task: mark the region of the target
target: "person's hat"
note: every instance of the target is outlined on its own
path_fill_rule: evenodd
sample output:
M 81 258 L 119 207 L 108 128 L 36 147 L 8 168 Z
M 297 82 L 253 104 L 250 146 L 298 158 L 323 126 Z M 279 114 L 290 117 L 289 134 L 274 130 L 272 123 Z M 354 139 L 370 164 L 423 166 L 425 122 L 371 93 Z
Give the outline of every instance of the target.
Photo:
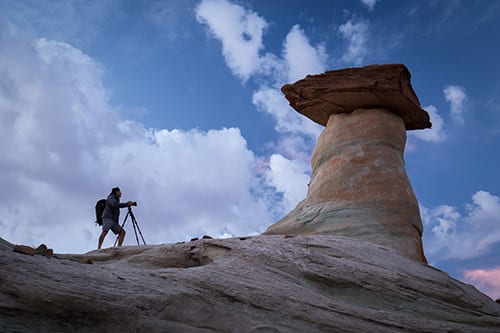
M 118 191 L 122 192 L 121 191 L 119 187 L 114 187 L 111 191 L 111 193 L 116 193 Z

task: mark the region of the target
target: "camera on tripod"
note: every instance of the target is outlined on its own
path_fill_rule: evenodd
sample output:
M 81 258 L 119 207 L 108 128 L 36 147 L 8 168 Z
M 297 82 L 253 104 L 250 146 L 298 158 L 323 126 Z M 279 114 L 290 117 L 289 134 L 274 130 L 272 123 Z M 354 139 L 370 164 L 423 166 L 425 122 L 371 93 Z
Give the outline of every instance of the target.
M 127 220 L 129 216 L 130 216 L 135 235 L 136 239 L 138 245 L 140 245 L 138 234 L 139 234 L 141 239 L 142 239 L 143 244 L 146 245 L 146 243 L 143 236 L 136 219 L 131 207 L 133 206 L 137 206 L 137 202 L 132 202 L 130 203 L 129 203 L 127 215 L 125 217 L 121 226 L 123 228 L 124 228 Z M 118 240 L 118 236 L 117 238 L 114 245 L 115 247 L 117 242 Z

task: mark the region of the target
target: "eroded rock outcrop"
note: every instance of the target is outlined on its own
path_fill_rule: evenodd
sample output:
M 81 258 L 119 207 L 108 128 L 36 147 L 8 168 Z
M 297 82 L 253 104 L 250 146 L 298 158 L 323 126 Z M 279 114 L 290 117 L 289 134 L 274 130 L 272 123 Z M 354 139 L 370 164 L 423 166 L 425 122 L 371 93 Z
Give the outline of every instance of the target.
M 443 272 L 403 256 L 389 248 L 348 238 L 325 235 L 303 236 L 283 236 L 278 235 L 220 239 L 205 239 L 187 243 L 113 248 L 78 255 L 30 256 L 14 252 L 9 244 L 0 244 L 0 332 L 287 332 L 370 332 L 495 333 L 500 331 L 500 305 L 470 286 L 453 279 Z
M 328 234 L 352 237 L 395 248 L 407 257 L 426 263 L 421 238 L 423 230 L 417 200 L 406 173 L 403 154 L 406 141 L 406 130 L 431 127 L 428 113 L 422 109 L 410 83 L 410 73 L 404 65 L 374 65 L 366 67 L 327 72 L 321 75 L 309 76 L 291 85 L 285 85 L 282 89 L 290 103 L 296 110 L 326 127 L 319 138 L 312 157 L 312 177 L 306 199 L 284 218 L 267 229 L 266 234 Z
M 49 257 L 53 255 L 53 250 L 48 248 L 45 244 L 42 244 L 35 248 L 25 245 L 15 245 L 13 249 L 14 252 L 16 252 L 29 255 L 40 255 Z

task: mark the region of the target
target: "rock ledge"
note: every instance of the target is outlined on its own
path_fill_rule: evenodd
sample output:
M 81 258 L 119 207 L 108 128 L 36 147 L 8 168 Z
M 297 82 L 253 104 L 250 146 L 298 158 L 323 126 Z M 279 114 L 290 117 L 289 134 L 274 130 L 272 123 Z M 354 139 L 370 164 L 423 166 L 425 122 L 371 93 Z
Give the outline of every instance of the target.
M 349 113 L 357 109 L 385 108 L 399 115 L 403 120 L 407 130 L 430 128 L 431 124 L 428 113 L 420 107 L 420 103 L 410 83 L 411 74 L 404 64 L 388 64 L 386 65 L 373 65 L 357 68 L 350 68 L 326 72 L 318 75 L 309 75 L 304 79 L 291 84 L 283 85 L 282 91 L 294 109 L 321 125 L 326 126 L 329 118 L 332 114 Z
M 341 237 L 317 236 L 261 236 L 246 238 L 200 240 L 183 244 L 113 248 L 77 255 L 31 256 L 13 252 L 9 247 L 0 247 L 0 331 L 5 332 L 241 332 L 370 332 L 495 333 L 500 331 L 500 305 L 470 286 L 453 279 L 443 272 L 405 257 L 388 248 Z

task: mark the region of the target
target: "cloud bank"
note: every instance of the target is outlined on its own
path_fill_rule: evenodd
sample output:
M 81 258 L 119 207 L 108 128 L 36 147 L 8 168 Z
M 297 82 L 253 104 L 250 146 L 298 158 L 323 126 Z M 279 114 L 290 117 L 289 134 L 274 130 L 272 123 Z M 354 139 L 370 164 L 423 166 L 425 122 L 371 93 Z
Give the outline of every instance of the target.
M 500 243 L 500 198 L 486 191 L 477 191 L 472 197 L 472 202 L 466 205 L 465 209 L 465 213 L 461 213 L 457 208 L 447 205 L 443 205 L 430 209 L 421 206 L 421 212 L 423 221 L 425 226 L 424 231 L 424 242 L 426 245 L 426 253 L 435 260 L 458 259 L 467 259 L 474 258 L 489 253 L 494 245 Z
M 368 43 L 369 22 L 353 16 L 353 17 L 339 27 L 338 31 L 341 37 L 347 41 L 347 47 L 345 52 L 342 57 L 343 61 L 348 64 L 353 64 L 357 66 L 362 65 L 368 52 L 367 41 Z
M 223 55 L 230 70 L 244 82 L 252 77 L 259 86 L 253 93 L 252 101 L 258 111 L 267 113 L 272 116 L 276 123 L 275 129 L 281 135 L 277 147 L 281 154 L 272 154 L 268 159 L 265 181 L 267 186 L 274 188 L 282 197 L 281 216 L 306 196 L 310 168 L 309 164 L 304 162 L 308 157 L 316 139 L 321 131 L 321 127 L 291 109 L 279 89 L 285 83 L 304 78 L 307 74 L 324 72 L 326 65 L 326 53 L 323 45 L 313 46 L 300 25 L 294 25 L 285 38 L 281 56 L 266 52 L 261 38 L 269 24 L 262 18 L 251 10 L 225 0 L 203 0 L 196 9 L 196 16 L 199 22 L 207 27 L 213 37 L 221 42 Z M 244 49 L 241 43 L 251 45 L 244 56 L 238 56 Z M 284 184 L 283 179 L 288 179 L 289 185 Z M 282 155 L 285 151 L 287 156 Z
M 145 128 L 143 124 L 121 118 L 119 109 L 112 105 L 104 83 L 106 68 L 72 45 L 47 39 L 33 39 L 16 30 L 14 26 L 4 24 L 0 37 L 0 137 L 11 144 L 0 147 L 2 171 L 0 178 L 5 190 L 0 193 L 4 203 L 0 210 L 1 236 L 13 242 L 36 246 L 41 242 L 58 245 L 55 251 L 84 252 L 94 248 L 100 230 L 93 225 L 95 201 L 107 195 L 112 187 L 121 186 L 125 200 L 138 200 L 136 214 L 148 244 L 183 240 L 206 233 L 216 237 L 262 232 L 277 217 L 281 216 L 306 195 L 309 165 L 303 161 L 308 155 L 303 147 L 311 147 L 321 128 L 291 110 L 276 88 L 285 80 L 324 69 L 324 48 L 311 46 L 303 30 L 298 26 L 293 27 L 284 42 L 283 55 L 263 54 L 262 36 L 268 24 L 256 14 L 226 1 L 201 2 L 197 18 L 211 29 L 211 34 L 222 40 L 223 54 L 230 69 L 244 82 L 255 75 L 272 84 L 255 91 L 254 102 L 260 110 L 270 113 L 276 121 L 278 132 L 283 134 L 277 144 L 289 157 L 279 154 L 270 155 L 263 170 L 258 165 L 262 159 L 253 155 L 237 127 L 209 131 Z M 302 49 L 307 54 L 300 63 L 288 54 Z M 223 11 L 224 16 L 210 17 L 216 8 Z M 130 234 L 124 244 L 133 244 L 135 240 Z M 104 245 L 109 247 L 114 241 L 109 236 Z M 285 177 L 296 180 L 286 185 Z
M 142 124 L 121 118 L 118 110 L 109 102 L 109 94 L 103 83 L 105 68 L 87 55 L 67 43 L 41 39 L 31 40 L 11 27 L 3 26 L 0 35 L 0 137 L 5 144 L 0 147 L 1 185 L 0 229 L 3 237 L 13 242 L 37 246 L 41 242 L 57 245 L 56 251 L 84 252 L 95 248 L 99 228 L 94 227 L 94 202 L 107 195 L 112 187 L 121 186 L 125 200 L 137 200 L 136 216 L 148 243 L 174 242 L 207 233 L 213 236 L 250 234 L 262 231 L 272 222 L 265 201 L 254 194 L 261 181 L 255 170 L 255 157 L 237 128 L 225 128 L 206 132 L 145 128 Z M 136 241 L 130 234 L 125 244 L 132 244 Z M 110 246 L 114 240 L 109 236 L 104 246 Z

